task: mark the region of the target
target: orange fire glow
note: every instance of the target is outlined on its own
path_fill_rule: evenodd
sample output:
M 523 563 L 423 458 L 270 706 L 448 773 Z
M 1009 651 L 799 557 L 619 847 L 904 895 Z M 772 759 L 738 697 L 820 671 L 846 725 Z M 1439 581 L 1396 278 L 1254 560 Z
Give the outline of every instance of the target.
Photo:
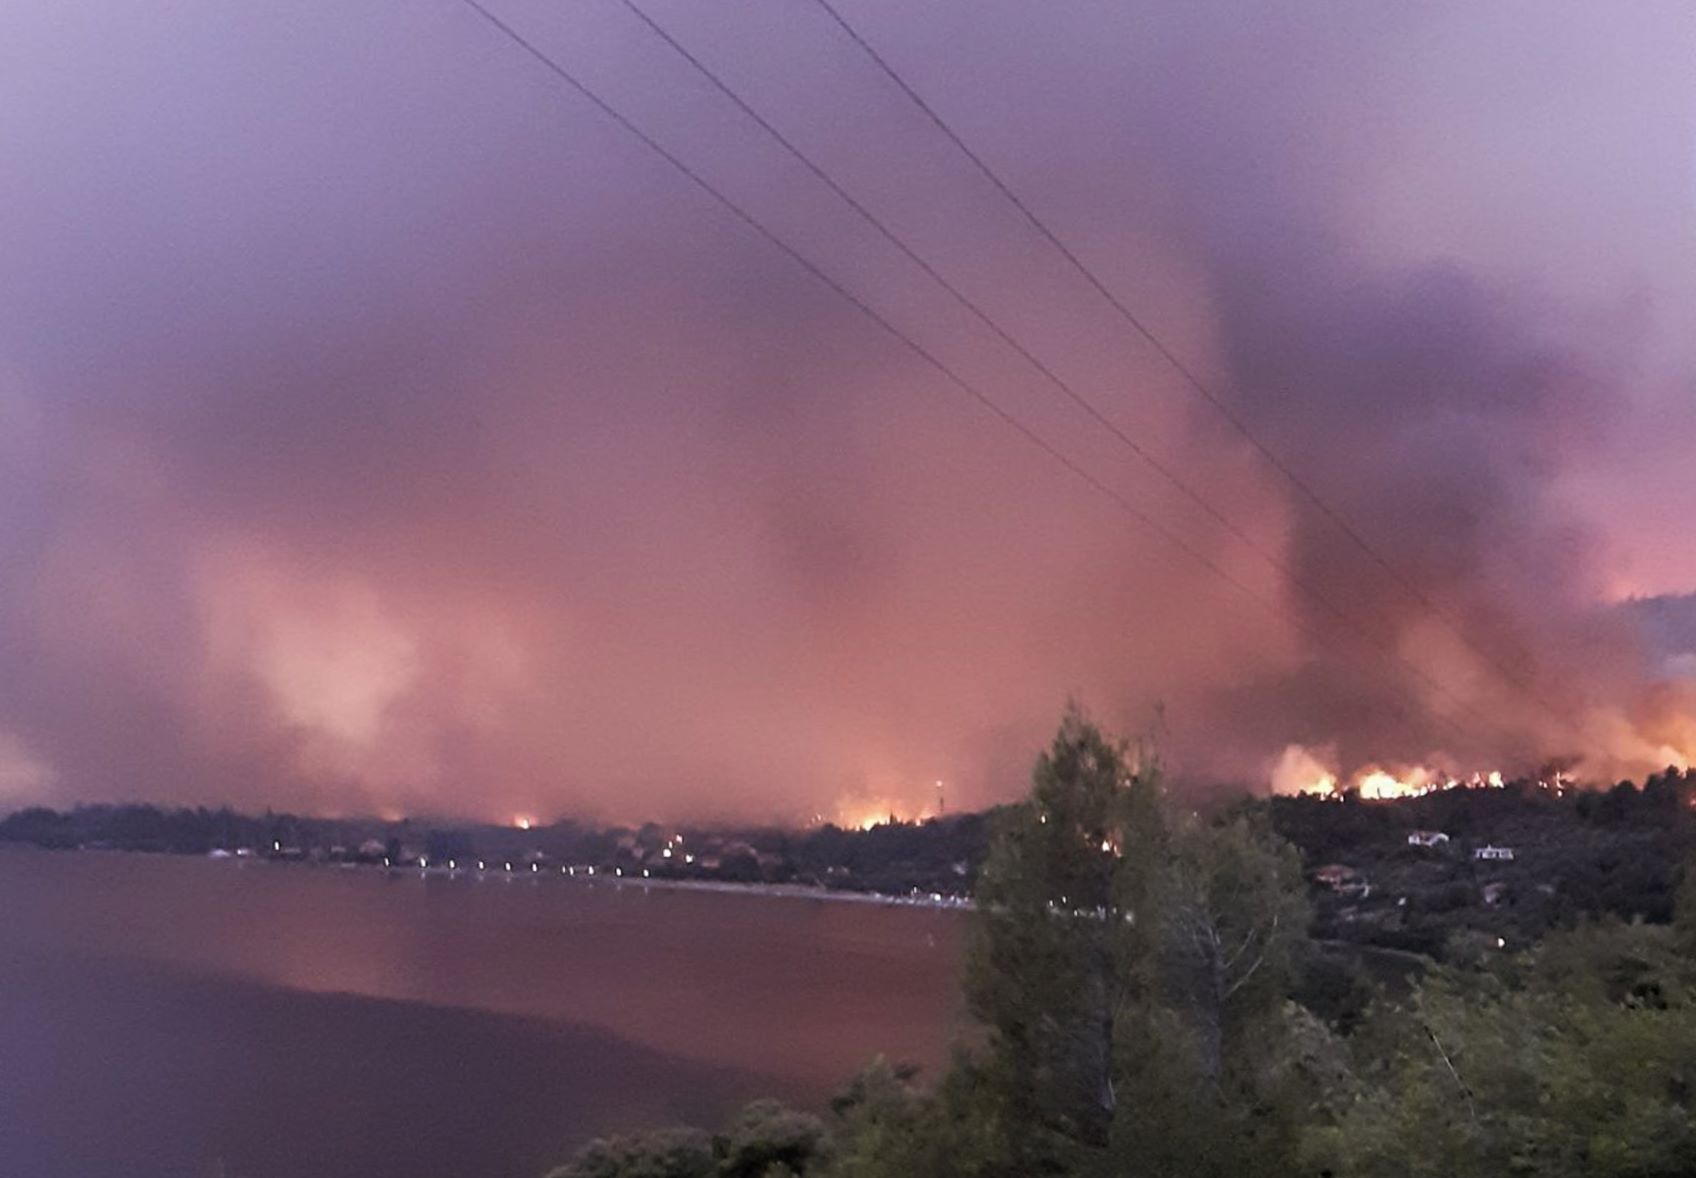
M 1502 771 L 1475 772 L 1463 775 L 1427 766 L 1390 767 L 1374 765 L 1364 767 L 1345 778 L 1325 763 L 1325 757 L 1297 746 L 1290 746 L 1279 759 L 1272 772 L 1274 792 L 1339 798 L 1351 791 L 1363 800 L 1380 801 L 1419 797 L 1433 793 L 1457 789 L 1502 789 L 1506 783 Z M 1538 783 L 1545 788 L 1563 793 L 1570 783 L 1560 772 Z
M 843 800 L 837 805 L 833 821 L 835 825 L 845 829 L 870 830 L 879 826 L 908 822 L 924 822 L 933 816 L 928 809 L 910 810 L 889 799 L 868 800 L 862 797 Z

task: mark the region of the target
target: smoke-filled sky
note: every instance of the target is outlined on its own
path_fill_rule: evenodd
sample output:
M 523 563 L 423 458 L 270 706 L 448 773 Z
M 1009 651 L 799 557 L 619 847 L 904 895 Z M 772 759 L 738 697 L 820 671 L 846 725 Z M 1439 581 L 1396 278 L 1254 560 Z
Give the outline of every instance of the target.
M 1178 379 L 810 0 L 642 5 L 1008 330 L 1255 542 L 1252 549 L 1142 464 L 831 195 L 619 3 L 488 0 L 493 9 L 1005 409 L 1270 604 L 1264 609 L 1032 446 L 568 89 L 458 0 L 262 5 L 14 0 L 0 24 L 0 803 L 138 798 L 352 812 L 786 818 L 928 804 L 941 778 L 953 808 L 1009 798 L 1069 696 L 1125 732 L 1154 731 L 1179 775 L 1261 784 L 1286 744 L 1320 748 L 1340 766 L 1584 755 L 1601 772 L 1695 749 L 1656 658 L 1609 601 L 1696 589 L 1696 335 L 1696 10 L 1683 0 L 1462 0 L 1391 5 L 840 0 L 843 13 L 1258 436 L 1395 569 L 1377 564 Z

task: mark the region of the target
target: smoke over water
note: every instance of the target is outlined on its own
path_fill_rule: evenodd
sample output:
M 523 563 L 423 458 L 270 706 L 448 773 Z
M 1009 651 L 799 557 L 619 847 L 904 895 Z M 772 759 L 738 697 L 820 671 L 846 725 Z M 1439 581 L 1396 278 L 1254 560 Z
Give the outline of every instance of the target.
M 0 15 L 0 143 L 0 658 L 0 804 L 121 798 L 483 816 L 861 816 L 969 806 L 1011 797 L 1068 695 L 1130 732 L 1158 727 L 1168 761 L 1184 777 L 1296 788 L 1384 769 L 1411 780 L 1562 765 L 1600 780 L 1696 755 L 1696 706 L 1623 597 L 1696 585 L 1688 456 L 1696 389 L 1687 325 L 1696 309 L 1696 85 L 1685 59 L 1696 17 L 1682 0 L 1626 6 L 1336 5 L 846 5 L 845 10 L 1266 443 L 1394 567 L 1382 568 L 1191 395 L 810 5 L 653 3 L 656 14 L 902 234 L 1277 559 L 1263 561 L 1067 405 L 614 6 L 512 2 L 500 10 L 970 380 L 1275 606 L 1270 614 L 1156 538 L 1018 438 L 454 5 L 297 5 L 276 13 L 189 2 L 162 13 L 39 0 Z

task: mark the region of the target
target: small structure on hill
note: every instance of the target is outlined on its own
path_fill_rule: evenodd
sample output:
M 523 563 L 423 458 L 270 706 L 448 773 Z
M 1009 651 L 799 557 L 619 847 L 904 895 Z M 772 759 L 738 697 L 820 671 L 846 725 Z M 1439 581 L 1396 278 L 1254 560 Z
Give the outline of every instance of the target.
M 1407 840 L 1408 845 L 1431 848 L 1446 844 L 1450 841 L 1450 836 L 1441 831 L 1421 830 L 1416 830 L 1409 833 Z
M 1365 876 L 1355 868 L 1340 864 L 1332 864 L 1320 868 L 1313 873 L 1314 882 L 1340 895 L 1364 897 L 1370 893 L 1370 886 Z
M 1514 861 L 1515 853 L 1512 848 L 1487 844 L 1474 850 L 1474 859 L 1482 861 Z

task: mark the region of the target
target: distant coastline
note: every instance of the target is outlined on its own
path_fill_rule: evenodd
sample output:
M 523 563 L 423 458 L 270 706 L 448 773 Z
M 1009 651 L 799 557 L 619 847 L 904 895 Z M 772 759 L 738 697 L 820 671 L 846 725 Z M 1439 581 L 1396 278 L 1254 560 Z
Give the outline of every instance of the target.
M 229 860 L 244 865 L 252 863 L 273 867 L 337 867 L 400 876 L 477 880 L 556 882 L 591 888 L 605 886 L 646 891 L 655 889 L 801 900 L 843 902 L 892 907 L 917 907 L 968 911 L 976 907 L 972 897 L 958 894 L 913 892 L 902 894 L 850 890 L 798 883 L 769 883 L 651 877 L 563 871 L 525 871 L 496 868 L 425 866 L 310 863 L 303 864 L 270 858 L 234 859 Z M 107 853 L 133 853 L 111 849 Z
M 1696 842 L 1696 772 L 1671 771 L 1604 790 L 1551 790 L 1529 781 L 1395 799 L 1302 796 L 1244 800 L 1300 851 L 1311 892 L 1315 939 L 1442 960 L 1471 952 L 1532 944 L 1552 929 L 1600 916 L 1660 923 L 1669 920 L 1682 865 Z M 827 824 L 803 829 L 648 824 L 605 828 L 574 822 L 451 825 L 408 820 L 340 819 L 129 805 L 23 810 L 0 821 L 0 841 L 61 850 L 127 850 L 495 881 L 546 876 L 577 883 L 970 911 L 998 812 L 958 814 L 919 822 L 886 821 L 855 830 Z
M 854 830 L 827 824 L 801 829 L 644 824 L 636 827 L 599 827 L 567 820 L 544 825 L 525 819 L 502 825 L 366 818 L 331 819 L 285 814 L 244 815 L 233 811 L 127 805 L 24 809 L 0 821 L 0 840 L 56 850 L 108 850 L 202 856 L 246 862 L 269 861 L 487 877 L 532 875 L 712 891 L 743 891 L 800 898 L 844 898 L 873 903 L 962 907 L 973 891 L 977 869 L 987 852 L 990 816 L 973 812 L 920 822 L 884 821 Z

